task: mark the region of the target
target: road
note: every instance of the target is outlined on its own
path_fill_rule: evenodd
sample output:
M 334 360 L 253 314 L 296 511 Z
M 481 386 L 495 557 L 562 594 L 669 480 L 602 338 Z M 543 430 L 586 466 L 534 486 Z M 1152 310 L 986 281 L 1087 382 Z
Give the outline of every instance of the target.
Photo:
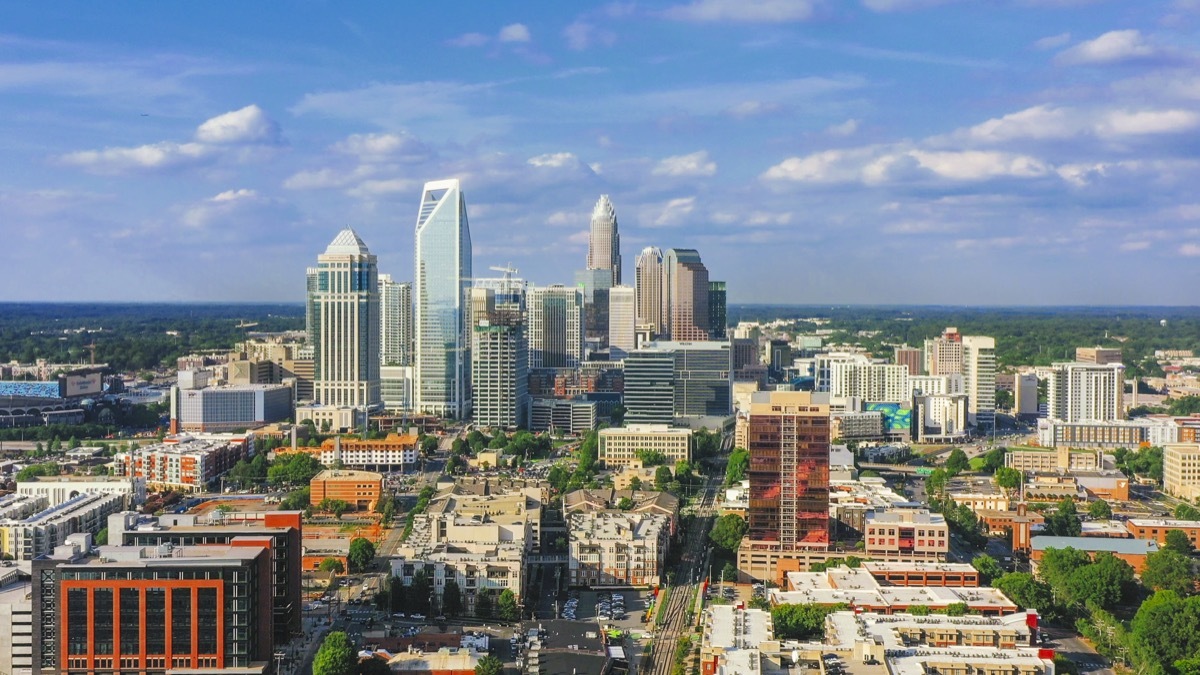
M 1106 658 L 1098 653 L 1079 636 L 1072 631 L 1061 628 L 1047 626 L 1040 629 L 1043 633 L 1050 636 L 1052 643 L 1048 646 L 1054 649 L 1056 654 L 1060 654 L 1074 662 L 1078 665 L 1080 673 L 1087 675 L 1114 675 L 1114 670 L 1108 666 L 1108 662 Z
M 674 572 L 677 584 L 670 587 L 665 607 L 657 607 L 655 617 L 665 617 L 658 627 L 652 653 L 642 659 L 640 671 L 644 675 L 669 675 L 674 665 L 676 647 L 680 638 L 685 635 L 694 635 L 687 610 L 688 606 L 700 607 L 692 602 L 698 595 L 709 533 L 712 527 L 717 484 L 711 478 L 706 485 L 694 519 L 683 541 L 685 547 L 678 565 Z

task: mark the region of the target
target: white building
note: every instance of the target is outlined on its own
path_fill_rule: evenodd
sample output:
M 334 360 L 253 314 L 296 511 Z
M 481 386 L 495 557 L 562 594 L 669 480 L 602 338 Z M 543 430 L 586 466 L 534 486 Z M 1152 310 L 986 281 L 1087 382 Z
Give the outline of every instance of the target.
M 902 365 L 873 363 L 864 356 L 857 354 L 832 355 L 828 363 L 828 374 L 827 389 L 823 389 L 818 386 L 817 391 L 828 391 L 832 399 L 843 399 L 856 398 L 865 402 L 884 402 L 899 403 L 908 401 L 911 395 L 908 368 Z M 818 367 L 822 373 L 826 370 L 822 359 L 818 356 Z
M 527 328 L 529 363 L 530 369 L 551 368 L 577 368 L 583 357 L 583 294 L 578 288 L 559 285 L 552 285 L 547 287 L 529 289 L 527 300 L 528 323 Z
M 966 393 L 965 381 L 961 373 L 953 373 L 945 375 L 909 376 L 910 391 L 912 395 L 950 395 Z
M 146 482 L 143 477 L 131 476 L 106 476 L 62 475 L 35 477 L 17 482 L 17 495 L 46 498 L 48 505 L 62 504 L 80 494 L 93 493 L 116 494 L 123 497 L 125 508 L 132 508 L 145 502 L 146 498 Z
M 1200 444 L 1192 443 L 1178 443 L 1164 446 L 1163 451 L 1164 491 L 1173 496 L 1185 499 L 1194 499 L 1200 496 Z
M 1124 366 L 1118 363 L 1102 364 L 1072 362 L 1053 364 L 1048 372 L 1047 394 L 1048 398 L 1048 417 L 1068 422 L 1086 422 L 1118 420 L 1123 418 Z
M 389 274 L 379 274 L 381 328 L 380 347 L 380 367 L 393 366 L 408 366 L 412 364 L 413 325 L 412 284 L 408 282 L 395 282 Z
M 693 448 L 692 433 L 691 429 L 671 427 L 667 425 L 645 425 L 633 424 L 626 427 L 613 427 L 602 429 L 599 433 L 599 443 L 598 460 L 601 466 L 609 469 L 633 465 L 638 459 L 637 454 L 639 450 L 655 451 L 667 457 L 666 466 L 674 467 L 678 461 L 691 461 Z
M 608 329 L 610 353 L 612 359 L 623 359 L 627 353 L 637 348 L 636 339 L 636 325 L 637 319 L 636 290 L 630 286 L 615 286 L 609 290 L 609 317 Z
M 1014 375 L 1014 412 L 1019 415 L 1036 415 L 1038 411 L 1038 396 L 1039 380 L 1036 374 L 1032 373 L 1019 373 Z
M 31 675 L 33 666 L 32 584 L 27 575 L 16 566 L 0 568 L 0 671 L 9 675 Z
M 568 517 L 568 527 L 570 552 L 568 562 L 569 573 L 568 584 L 574 586 L 603 586 L 622 585 L 645 586 L 659 585 L 663 580 L 664 564 L 670 536 L 670 516 L 658 513 L 627 513 L 619 511 L 588 511 L 571 513 Z
M 290 384 L 235 384 L 216 387 L 194 388 L 172 387 L 170 394 L 171 432 L 227 432 L 255 427 L 284 420 L 293 416 L 294 391 Z
M 108 516 L 123 510 L 124 500 L 120 494 L 85 493 L 24 518 L 0 520 L 0 552 L 16 560 L 30 560 L 53 551 L 55 547 L 64 544 L 68 536 L 75 534 L 96 534 L 107 525 Z
M 416 390 L 415 407 L 420 411 L 448 417 L 466 418 L 470 411 L 470 387 L 469 322 L 467 314 L 466 293 L 472 278 L 472 246 L 465 202 L 458 179 L 427 182 L 424 186 L 416 224 L 415 243 L 415 279 L 413 288 L 415 341 Z
M 591 270 L 611 270 L 610 287 L 622 284 L 619 228 L 614 208 L 608 195 L 601 195 L 594 207 L 591 220 L 586 269 Z
M 995 351 L 995 338 L 983 336 L 963 336 L 962 341 L 964 363 L 963 372 L 968 398 L 968 422 L 982 429 L 992 429 L 995 423 L 996 362 Z
M 415 368 L 410 366 L 381 366 L 380 371 L 380 383 L 381 397 L 384 407 L 389 410 L 412 410 L 414 399 Z
M 913 420 L 918 442 L 929 440 L 952 440 L 967 436 L 968 406 L 968 397 L 964 394 L 954 394 L 952 395 L 919 395 L 914 397 Z

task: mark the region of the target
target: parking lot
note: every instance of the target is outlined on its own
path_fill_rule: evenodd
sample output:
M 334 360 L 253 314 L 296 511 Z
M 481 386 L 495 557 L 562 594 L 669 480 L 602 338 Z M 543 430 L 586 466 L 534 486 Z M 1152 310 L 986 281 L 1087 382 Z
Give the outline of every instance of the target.
M 583 590 L 573 590 L 568 593 L 567 600 L 561 604 L 560 615 L 562 619 L 586 622 L 597 622 L 607 625 L 612 625 L 625 630 L 641 630 L 645 625 L 642 618 L 654 594 L 649 590 L 631 589 L 621 589 L 610 592 Z

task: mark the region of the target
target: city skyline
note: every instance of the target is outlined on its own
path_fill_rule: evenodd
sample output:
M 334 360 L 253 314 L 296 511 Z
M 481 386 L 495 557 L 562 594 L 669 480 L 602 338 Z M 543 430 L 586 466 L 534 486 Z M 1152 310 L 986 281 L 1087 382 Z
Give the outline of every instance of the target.
M 39 283 L 8 286 L 0 301 L 300 301 L 299 273 L 333 233 L 348 225 L 372 243 L 381 270 L 400 280 L 412 279 L 411 205 L 428 179 L 457 178 L 472 197 L 477 265 L 511 264 L 536 284 L 569 283 L 587 251 L 590 215 L 598 195 L 611 195 L 620 217 L 626 257 L 647 247 L 696 249 L 729 288 L 731 303 L 821 304 L 1094 305 L 1195 304 L 1187 288 L 1200 279 L 1200 208 L 1189 190 L 1197 176 L 1196 8 L 1190 4 L 1017 0 L 996 3 L 866 0 L 860 3 L 681 0 L 656 4 L 487 6 L 460 22 L 437 21 L 432 6 L 307 7 L 302 16 L 286 16 L 268 7 L 246 8 L 235 23 L 218 6 L 193 7 L 184 22 L 175 6 L 100 9 L 13 5 L 0 9 L 0 90 L 7 127 L 0 135 L 0 217 L 8 236 L 10 274 Z M 81 284 L 75 275 L 46 273 L 49 267 L 113 270 L 113 283 Z

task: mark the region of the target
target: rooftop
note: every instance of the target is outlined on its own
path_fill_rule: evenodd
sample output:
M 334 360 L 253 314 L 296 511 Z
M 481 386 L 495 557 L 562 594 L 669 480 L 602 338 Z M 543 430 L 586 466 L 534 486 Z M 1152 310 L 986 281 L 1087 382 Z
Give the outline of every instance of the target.
M 1067 537 L 1040 535 L 1031 538 L 1031 546 L 1034 551 L 1044 551 L 1050 548 L 1060 549 L 1071 548 L 1087 552 L 1110 552 L 1115 554 L 1136 555 L 1146 555 L 1158 551 L 1158 543 L 1152 540 L 1134 539 L 1120 539 L 1100 537 Z
M 787 603 L 832 605 L 842 603 L 865 608 L 905 608 L 916 605 L 939 607 L 961 602 L 976 611 L 1016 611 L 1016 605 L 997 589 L 988 587 L 882 586 L 867 569 L 842 566 L 822 572 L 790 572 L 787 576 L 787 591 L 770 590 L 770 600 L 776 604 Z
M 366 245 L 353 229 L 347 228 L 341 231 L 330 243 L 324 253 L 324 255 L 369 255 L 370 253 Z
M 382 474 L 368 471 L 341 469 L 326 469 L 316 474 L 312 481 L 345 480 L 378 481 L 382 481 L 383 477 Z
M 1175 519 L 1154 519 L 1132 518 L 1125 522 L 1136 527 L 1165 528 L 1174 528 L 1186 530 L 1200 528 L 1200 521 L 1196 521 Z

